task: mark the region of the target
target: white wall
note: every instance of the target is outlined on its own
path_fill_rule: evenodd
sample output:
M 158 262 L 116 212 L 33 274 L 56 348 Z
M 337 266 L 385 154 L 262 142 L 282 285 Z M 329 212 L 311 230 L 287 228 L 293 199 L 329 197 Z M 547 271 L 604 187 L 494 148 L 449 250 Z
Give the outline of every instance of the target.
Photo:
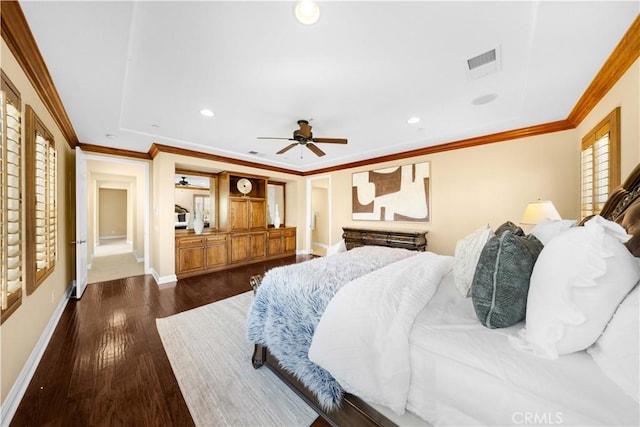
M 453 254 L 457 240 L 484 224 L 496 227 L 505 221 L 519 222 L 528 200 L 551 199 L 563 218 L 579 219 L 580 191 L 580 146 L 582 137 L 616 107 L 621 106 L 621 171 L 623 180 L 640 161 L 640 59 L 623 76 L 596 106 L 576 129 L 441 153 L 335 172 L 332 176 L 332 201 L 333 211 L 332 242 L 338 241 L 342 233 L 341 226 L 398 229 L 428 229 L 428 249 L 443 254 Z M 364 221 L 352 221 L 351 216 L 351 173 L 424 161 L 431 161 L 432 222 L 426 224 Z
M 428 230 L 428 250 L 443 254 L 452 254 L 457 240 L 483 225 L 489 224 L 495 228 L 505 221 L 519 222 L 528 201 L 540 199 L 551 199 L 564 218 L 577 218 L 579 201 L 579 146 L 575 130 L 567 131 L 445 152 L 336 172 L 332 176 L 332 202 L 333 210 L 332 243 L 340 239 L 343 226 L 405 230 Z M 431 223 L 401 222 L 355 221 L 351 220 L 351 174 L 357 172 L 425 161 L 431 161 Z

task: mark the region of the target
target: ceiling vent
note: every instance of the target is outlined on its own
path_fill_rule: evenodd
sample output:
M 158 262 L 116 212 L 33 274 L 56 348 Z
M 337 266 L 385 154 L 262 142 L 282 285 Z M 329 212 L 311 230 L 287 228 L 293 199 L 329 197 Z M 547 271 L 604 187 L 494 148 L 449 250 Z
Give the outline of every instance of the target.
M 498 47 L 466 60 L 468 77 L 472 80 L 480 78 L 501 70 L 501 61 L 500 48 Z

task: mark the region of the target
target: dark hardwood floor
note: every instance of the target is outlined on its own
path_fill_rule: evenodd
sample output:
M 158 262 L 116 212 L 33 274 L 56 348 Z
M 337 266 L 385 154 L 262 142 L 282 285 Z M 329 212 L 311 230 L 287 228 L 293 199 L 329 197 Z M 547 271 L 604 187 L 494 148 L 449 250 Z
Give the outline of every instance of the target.
M 140 276 L 89 285 L 81 299 L 69 301 L 30 384 L 11 423 L 12 426 L 189 426 L 193 423 L 156 329 L 156 318 L 165 317 L 251 290 L 249 283 L 250 276 L 263 273 L 276 266 L 307 260 L 310 256 L 298 256 L 241 267 L 225 271 L 181 280 L 175 285 L 157 286 L 151 275 Z M 313 427 L 327 426 L 326 422 L 320 418 L 314 422 Z M 251 363 L 249 353 L 246 362 Z

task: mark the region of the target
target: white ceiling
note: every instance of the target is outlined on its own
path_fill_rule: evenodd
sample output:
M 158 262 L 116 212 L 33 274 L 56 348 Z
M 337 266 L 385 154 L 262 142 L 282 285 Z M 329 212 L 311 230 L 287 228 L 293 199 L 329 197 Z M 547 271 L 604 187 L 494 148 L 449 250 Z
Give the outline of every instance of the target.
M 319 1 L 320 21 L 309 27 L 295 21 L 292 1 L 234 1 L 184 2 L 176 1 L 102 2 L 72 1 L 20 2 L 80 142 L 146 153 L 153 142 L 301 171 L 307 171 L 473 137 L 565 119 L 640 11 L 640 1 L 558 1 L 437 2 L 433 1 Z M 290 137 L 298 119 L 310 119 L 315 137 L 348 137 L 348 145 L 318 144 L 328 154 L 320 158 L 304 147 L 276 155 L 290 141 L 258 140 L 258 136 Z M 501 52 L 500 71 L 475 80 L 468 77 L 466 60 L 494 48 Z M 485 105 L 472 105 L 474 98 L 495 93 L 498 99 Z M 215 112 L 214 118 L 205 118 L 198 113 L 205 106 Z M 406 124 L 411 115 L 421 117 L 419 124 Z

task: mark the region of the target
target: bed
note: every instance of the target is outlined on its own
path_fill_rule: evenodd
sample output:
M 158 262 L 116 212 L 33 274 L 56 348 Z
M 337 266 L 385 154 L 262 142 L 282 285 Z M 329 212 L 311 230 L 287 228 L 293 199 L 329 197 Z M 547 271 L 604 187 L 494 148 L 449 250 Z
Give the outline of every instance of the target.
M 640 164 L 622 186 L 611 194 L 599 217 L 583 220 L 581 227 L 559 230 L 554 238 L 544 237 L 527 282 L 529 303 L 524 319 L 507 326 L 487 327 L 480 320 L 476 299 L 462 294 L 455 273 L 456 257 L 413 252 L 405 248 L 357 247 L 341 254 L 284 267 L 250 279 L 257 295 L 248 317 L 248 336 L 256 345 L 252 360 L 254 367 L 267 366 L 287 383 L 332 425 L 579 425 L 639 425 L 637 335 L 638 285 L 640 266 Z M 612 299 L 592 314 L 588 305 L 568 319 L 561 303 L 541 299 L 540 295 L 554 290 L 545 289 L 552 266 L 562 258 L 563 245 L 573 244 L 586 233 L 608 248 L 602 259 L 615 260 L 608 245 L 618 237 L 615 250 L 622 248 L 624 261 L 613 265 L 624 283 L 615 296 L 597 297 L 597 301 Z M 537 328 L 551 328 L 549 319 L 540 320 L 540 306 L 552 319 L 557 308 L 565 334 L 541 343 Z M 276 340 L 267 339 L 261 331 L 264 324 L 274 324 L 292 334 Z M 260 304 L 270 304 L 279 298 L 268 289 L 291 286 L 276 310 L 261 310 Z M 627 331 L 632 331 L 632 352 L 620 356 L 619 341 Z M 621 384 L 619 367 L 630 364 L 636 368 L 631 383 Z M 300 307 L 299 293 L 312 295 L 312 308 Z M 602 291 L 591 278 L 590 292 Z M 344 272 L 344 263 L 358 266 L 352 271 Z M 294 286 L 302 280 L 306 283 L 304 292 Z M 584 243 L 580 243 L 574 257 L 579 258 Z M 309 279 L 315 269 L 322 279 Z M 585 334 L 595 341 L 585 347 Z M 424 278 L 419 287 L 413 287 L 417 277 Z M 283 362 L 294 353 L 294 363 Z M 587 257 L 593 266 L 601 262 Z M 476 264 L 482 264 L 485 249 Z M 575 320 L 581 313 L 587 320 Z M 316 379 L 308 380 L 310 370 Z M 560 224 L 549 224 L 549 230 Z

